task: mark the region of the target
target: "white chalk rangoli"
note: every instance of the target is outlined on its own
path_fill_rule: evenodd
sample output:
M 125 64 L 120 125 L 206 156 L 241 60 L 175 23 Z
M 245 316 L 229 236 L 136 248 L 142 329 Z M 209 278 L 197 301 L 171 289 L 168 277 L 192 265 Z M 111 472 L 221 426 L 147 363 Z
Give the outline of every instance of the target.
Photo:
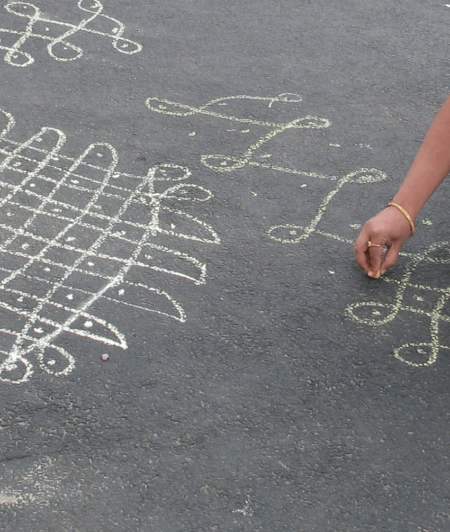
M 247 167 L 259 168 L 297 176 L 307 181 L 324 180 L 334 182 L 332 188 L 325 193 L 314 215 L 304 224 L 291 223 L 274 225 L 267 230 L 267 235 L 273 240 L 286 245 L 302 245 L 314 235 L 352 245 L 354 241 L 334 232 L 321 230 L 322 220 L 344 188 L 352 184 L 365 185 L 384 181 L 387 177 L 385 173 L 375 168 L 360 168 L 342 176 L 327 175 L 267 161 L 271 154 L 261 154 L 261 148 L 267 147 L 272 140 L 293 129 L 325 129 L 331 127 L 331 122 L 325 118 L 314 116 L 297 117 L 286 121 L 278 121 L 255 118 L 255 114 L 227 112 L 227 106 L 234 102 L 260 102 L 263 107 L 268 108 L 278 105 L 288 105 L 300 103 L 303 99 L 297 94 L 285 93 L 271 97 L 241 95 L 214 99 L 200 106 L 193 106 L 155 97 L 148 98 L 146 102 L 147 108 L 154 112 L 172 117 L 187 118 L 196 116 L 207 117 L 219 122 L 232 123 L 237 127 L 256 126 L 266 128 L 267 132 L 237 155 L 219 154 L 203 154 L 200 159 L 206 167 L 220 174 L 238 171 Z M 404 312 L 430 320 L 429 341 L 408 342 L 396 348 L 393 354 L 399 360 L 413 367 L 424 367 L 434 365 L 441 351 L 450 349 L 448 345 L 442 343 L 442 327 L 450 325 L 450 287 L 448 282 L 443 286 L 425 285 L 411 281 L 411 276 L 424 264 L 439 266 L 450 264 L 450 245 L 446 243 L 433 244 L 425 253 L 401 253 L 409 261 L 405 272 L 400 280 L 387 276 L 382 280 L 395 286 L 392 302 L 364 301 L 350 305 L 344 313 L 355 322 L 374 327 L 380 327 L 391 322 Z M 414 306 L 405 301 L 405 294 L 411 290 L 423 295 L 418 295 Z M 420 307 L 419 303 L 429 297 L 434 298 L 431 306 Z M 226 130 L 248 133 L 248 129 L 231 129 Z M 330 143 L 330 146 L 341 148 L 340 144 Z
M 29 2 L 13 1 L 6 4 L 5 9 L 10 14 L 26 20 L 25 29 L 14 29 L 0 28 L 0 49 L 6 52 L 4 58 L 5 62 L 15 67 L 26 67 L 35 62 L 32 55 L 23 49 L 27 42 L 31 40 L 42 40 L 46 45 L 48 54 L 57 61 L 66 62 L 76 60 L 83 56 L 83 49 L 70 41 L 78 34 L 84 33 L 110 39 L 114 48 L 121 53 L 131 55 L 141 51 L 143 46 L 136 42 L 123 37 L 125 26 L 120 21 L 103 13 L 103 6 L 100 0 L 78 0 L 78 7 L 83 13 L 83 18 L 76 24 L 49 18 L 43 14 L 39 7 Z M 105 25 L 110 27 L 110 31 L 104 31 Z M 99 23 L 96 28 L 95 22 Z
M 34 372 L 35 360 L 44 371 L 54 375 L 66 375 L 74 369 L 75 357 L 57 342 L 63 334 L 74 335 L 107 345 L 127 349 L 126 337 L 113 323 L 99 317 L 98 305 L 100 301 L 153 313 L 182 322 L 186 319 L 185 309 L 168 292 L 139 280 L 151 273 L 200 285 L 206 283 L 206 264 L 190 254 L 161 244 L 159 239 L 198 244 L 218 244 L 220 239 L 212 227 L 188 211 L 213 197 L 205 187 L 186 182 L 191 174 L 187 168 L 174 164 L 159 164 L 150 168 L 144 177 L 117 171 L 118 156 L 114 147 L 106 143 L 90 144 L 77 159 L 61 154 L 67 138 L 61 130 L 45 127 L 21 143 L 9 137 L 15 122 L 11 114 L 0 109 L 0 253 L 2 257 L 0 268 L 0 336 L 2 340 L 0 355 L 0 380 L 17 383 L 26 382 Z
M 429 320 L 429 336 L 426 341 L 408 342 L 394 348 L 394 356 L 408 365 L 414 367 L 426 367 L 434 365 L 442 350 L 450 350 L 450 345 L 443 345 L 442 340 L 450 337 L 450 291 L 448 271 L 450 264 L 450 242 L 442 242 L 432 244 L 424 253 L 404 253 L 407 257 L 406 267 L 399 280 L 386 276 L 381 280 L 392 284 L 394 290 L 390 298 L 386 301 L 381 300 L 363 301 L 349 305 L 346 309 L 346 315 L 356 322 L 362 324 L 377 328 L 387 325 L 400 317 L 404 313 Z M 441 265 L 444 270 L 440 276 L 436 270 L 433 277 L 437 282 L 426 284 L 420 284 L 413 279 L 422 266 L 433 267 L 438 270 Z M 447 330 L 447 334 L 443 333 L 444 326 Z

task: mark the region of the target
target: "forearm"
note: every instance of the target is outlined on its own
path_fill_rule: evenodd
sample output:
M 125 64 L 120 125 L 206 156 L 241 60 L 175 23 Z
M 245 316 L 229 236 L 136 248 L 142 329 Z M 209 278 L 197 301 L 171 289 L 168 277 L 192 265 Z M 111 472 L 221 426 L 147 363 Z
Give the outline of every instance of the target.
M 393 200 L 403 206 L 411 215 L 415 219 L 432 194 L 446 178 L 450 171 L 450 96 L 444 105 L 436 116 L 429 130 L 405 179 Z

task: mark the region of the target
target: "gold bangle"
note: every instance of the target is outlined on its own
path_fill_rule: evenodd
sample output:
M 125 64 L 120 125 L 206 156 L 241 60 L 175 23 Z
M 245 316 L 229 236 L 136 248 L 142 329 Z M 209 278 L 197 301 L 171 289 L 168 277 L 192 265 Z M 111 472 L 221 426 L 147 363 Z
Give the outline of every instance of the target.
M 405 218 L 408 222 L 409 226 L 410 226 L 411 234 L 414 235 L 416 228 L 415 224 L 412 218 L 405 208 L 404 208 L 400 205 L 394 202 L 389 202 L 388 205 L 389 206 L 396 208 Z

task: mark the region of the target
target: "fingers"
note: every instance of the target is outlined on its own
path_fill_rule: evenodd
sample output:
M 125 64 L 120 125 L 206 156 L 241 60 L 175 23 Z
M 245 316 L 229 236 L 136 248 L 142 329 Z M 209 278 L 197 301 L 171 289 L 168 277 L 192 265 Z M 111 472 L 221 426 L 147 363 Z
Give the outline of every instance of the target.
M 395 266 L 398 261 L 399 255 L 402 245 L 400 242 L 394 242 L 389 249 L 384 259 L 381 270 L 381 276 L 385 273 L 394 266 Z
M 382 276 L 382 266 L 385 258 L 386 250 L 385 245 L 377 242 L 368 247 L 367 254 L 369 258 L 369 271 L 367 272 L 370 277 L 377 279 Z
M 355 253 L 357 262 L 369 277 L 377 279 L 396 264 L 401 248 L 411 235 L 410 227 L 405 221 L 404 217 L 397 210 L 385 208 L 367 222 L 363 227 L 359 236 L 355 244 Z
M 367 249 L 367 243 L 368 239 L 365 230 L 363 229 L 355 243 L 354 250 L 356 260 L 359 266 L 368 274 L 369 268 L 369 263 L 367 253 L 366 255 Z

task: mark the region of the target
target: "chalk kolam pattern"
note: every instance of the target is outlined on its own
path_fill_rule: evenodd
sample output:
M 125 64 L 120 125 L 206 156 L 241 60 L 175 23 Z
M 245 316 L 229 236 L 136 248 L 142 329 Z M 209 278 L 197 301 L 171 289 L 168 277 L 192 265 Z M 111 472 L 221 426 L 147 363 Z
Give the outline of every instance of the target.
M 387 276 L 383 277 L 380 281 L 394 284 L 395 290 L 390 301 L 385 303 L 373 301 L 360 302 L 351 305 L 345 310 L 345 314 L 355 322 L 375 327 L 380 327 L 388 324 L 398 317 L 403 312 L 407 312 L 430 319 L 429 335 L 431 339 L 427 342 L 407 343 L 395 348 L 393 355 L 399 360 L 413 367 L 425 367 L 433 365 L 437 360 L 441 351 L 450 348 L 440 342 L 444 336 L 441 332 L 442 325 L 450 325 L 450 309 L 446 309 L 450 296 L 450 286 L 442 288 L 413 283 L 410 277 L 424 264 L 450 265 L 450 247 L 448 243 L 438 243 L 433 245 L 424 253 L 401 253 L 404 260 L 408 260 L 406 271 L 402 275 L 400 280 Z M 302 244 L 313 234 L 351 245 L 354 242 L 336 233 L 331 233 L 320 229 L 320 222 L 330 207 L 334 198 L 344 185 L 351 183 L 367 183 L 380 181 L 385 178 L 384 174 L 374 169 L 364 169 L 347 175 L 337 181 L 335 188 L 324 197 L 314 217 L 304 226 L 292 224 L 285 224 L 272 227 L 268 232 L 269 237 L 283 244 Z M 429 309 L 423 309 L 418 306 L 419 302 L 424 302 L 429 294 L 437 297 L 433 307 Z M 405 295 L 409 289 L 420 294 L 416 296 L 416 305 L 405 304 Z M 442 256 L 437 256 L 437 252 L 441 252 Z
M 300 225 L 295 223 L 274 225 L 267 230 L 267 235 L 273 240 L 286 245 L 303 245 L 310 237 L 314 235 L 352 245 L 353 241 L 337 233 L 322 230 L 320 224 L 338 196 L 342 194 L 345 188 L 352 185 L 368 185 L 381 182 L 387 179 L 386 173 L 374 168 L 360 168 L 342 176 L 328 175 L 317 172 L 313 172 L 261 160 L 260 150 L 276 137 L 293 129 L 323 129 L 331 127 L 331 122 L 325 118 L 314 116 L 299 117 L 283 122 L 259 120 L 254 116 L 226 112 L 226 108 L 231 102 L 256 101 L 267 107 L 298 104 L 303 100 L 299 94 L 284 93 L 273 97 L 248 96 L 244 95 L 233 96 L 211 100 L 200 106 L 193 106 L 154 97 L 147 99 L 146 104 L 151 111 L 169 116 L 186 118 L 196 116 L 232 123 L 245 127 L 249 125 L 267 128 L 267 132 L 247 147 L 238 155 L 210 154 L 201 156 L 202 163 L 211 170 L 221 174 L 238 171 L 247 167 L 255 167 L 283 173 L 297 175 L 308 181 L 327 180 L 333 183 L 332 188 L 325 193 L 311 219 Z M 450 264 L 450 247 L 444 243 L 432 245 L 425 253 L 401 253 L 409 261 L 407 269 L 399 281 L 390 276 L 383 278 L 383 282 L 391 283 L 395 288 L 392 301 L 387 303 L 373 301 L 359 302 L 349 306 L 345 311 L 345 315 L 356 322 L 373 327 L 381 327 L 398 318 L 401 313 L 406 312 L 430 320 L 429 341 L 406 343 L 394 349 L 394 357 L 412 367 L 425 367 L 433 365 L 438 358 L 441 351 L 450 349 L 440 341 L 444 336 L 441 331 L 443 326 L 448 326 L 450 322 L 450 312 L 448 308 L 450 293 L 450 287 L 435 287 L 418 284 L 411 281 L 412 274 L 423 264 Z M 405 303 L 405 294 L 410 289 L 437 297 L 432 308 L 420 308 L 419 303 L 427 298 L 417 294 L 416 306 Z M 438 251 L 445 254 L 441 257 L 436 256 Z
M 290 130 L 315 129 L 322 129 L 330 127 L 331 123 L 325 118 L 307 115 L 302 117 L 298 117 L 287 122 L 277 122 L 257 119 L 251 116 L 241 116 L 218 111 L 217 106 L 222 108 L 233 102 L 257 102 L 271 109 L 275 105 L 285 105 L 301 103 L 302 99 L 301 95 L 290 93 L 285 93 L 272 97 L 267 97 L 240 95 L 214 99 L 199 107 L 195 107 L 160 98 L 153 97 L 146 99 L 146 105 L 149 110 L 162 114 L 175 117 L 191 117 L 197 115 L 230 122 L 237 124 L 259 126 L 269 130 L 263 136 L 246 148 L 242 154 L 233 156 L 221 154 L 210 154 L 202 155 L 201 160 L 206 167 L 220 173 L 229 173 L 247 166 L 264 168 L 282 172 L 310 177 L 319 177 L 317 174 L 296 169 L 272 164 L 256 159 L 257 153 L 266 145 L 276 137 Z M 242 130 L 247 133 L 250 130 Z
M 118 154 L 112 145 L 101 142 L 90 144 L 77 159 L 61 154 L 67 136 L 59 129 L 45 127 L 24 141 L 13 140 L 9 135 L 15 123 L 12 114 L 0 110 L 0 306 L 0 334 L 2 349 L 0 353 L 0 380 L 19 384 L 30 379 L 37 365 L 51 375 L 66 375 L 74 369 L 76 358 L 59 344 L 63 335 L 73 335 L 105 345 L 127 350 L 126 336 L 112 323 L 99 315 L 99 302 L 108 302 L 120 307 L 151 313 L 180 322 L 186 321 L 186 310 L 168 292 L 139 280 L 153 276 L 201 285 L 206 282 L 206 264 L 188 253 L 166 246 L 167 241 L 199 246 L 221 243 L 213 227 L 190 213 L 213 196 L 209 190 L 187 181 L 191 174 L 188 168 L 170 163 L 150 167 L 146 175 L 140 176 L 118 171 Z
M 34 57 L 23 49 L 30 40 L 41 40 L 45 42 L 48 54 L 57 61 L 64 62 L 74 61 L 83 56 L 83 49 L 72 42 L 73 38 L 79 34 L 90 34 L 111 40 L 114 49 L 123 54 L 131 55 L 142 51 L 142 45 L 123 36 L 126 27 L 118 20 L 103 13 L 104 9 L 100 0 L 79 0 L 77 5 L 83 14 L 83 18 L 76 24 L 50 18 L 44 15 L 39 7 L 32 3 L 16 1 L 7 3 L 4 8 L 10 14 L 25 20 L 25 29 L 0 28 L 0 49 L 5 51 L 4 59 L 6 63 L 18 67 L 26 67 L 34 63 Z M 107 26 L 110 31 L 104 31 Z
M 413 276 L 424 266 L 443 266 L 447 272 L 450 265 L 450 242 L 439 242 L 431 245 L 425 252 L 408 254 L 408 261 L 404 271 L 399 279 L 388 277 L 381 278 L 383 282 L 392 283 L 393 291 L 391 298 L 387 301 L 363 301 L 352 304 L 346 308 L 346 315 L 356 322 L 376 328 L 384 326 L 400 318 L 402 313 L 407 313 L 420 318 L 429 320 L 429 338 L 424 342 L 409 342 L 395 348 L 394 356 L 401 361 L 412 367 L 428 367 L 433 365 L 438 359 L 442 350 L 450 351 L 450 346 L 442 343 L 444 338 L 450 338 L 450 286 L 437 286 L 418 284 L 413 280 Z M 414 293 L 414 304 L 409 303 L 407 297 Z M 444 276 L 434 275 L 434 280 L 449 278 Z M 442 331 L 445 326 L 446 334 Z

